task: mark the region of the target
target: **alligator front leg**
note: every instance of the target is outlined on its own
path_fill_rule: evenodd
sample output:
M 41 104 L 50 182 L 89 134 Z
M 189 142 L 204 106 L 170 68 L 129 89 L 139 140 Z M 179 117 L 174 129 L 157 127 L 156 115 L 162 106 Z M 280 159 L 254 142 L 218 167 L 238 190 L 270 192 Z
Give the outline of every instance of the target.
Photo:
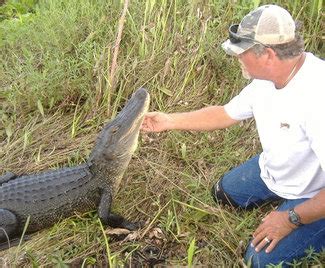
M 109 216 L 111 207 L 112 197 L 112 196 L 110 192 L 110 188 L 109 190 L 105 189 L 103 189 L 101 194 L 100 201 L 98 208 L 98 214 L 101 221 L 104 225 L 109 225 Z
M 110 191 L 105 189 L 102 193 L 100 203 L 98 209 L 98 214 L 101 221 L 104 225 L 108 225 L 114 228 L 124 228 L 132 231 L 140 228 L 140 224 L 131 222 L 127 220 L 123 217 L 117 214 L 112 213 L 110 212 L 111 208 L 112 198 Z
M 9 210 L 3 209 L 0 208 L 0 243 L 4 242 L 8 243 L 12 237 L 13 239 L 13 235 L 16 233 L 18 224 L 16 216 L 11 212 Z
M 17 177 L 17 175 L 11 172 L 5 172 L 7 173 L 1 176 L 0 177 L 0 185 L 13 179 Z

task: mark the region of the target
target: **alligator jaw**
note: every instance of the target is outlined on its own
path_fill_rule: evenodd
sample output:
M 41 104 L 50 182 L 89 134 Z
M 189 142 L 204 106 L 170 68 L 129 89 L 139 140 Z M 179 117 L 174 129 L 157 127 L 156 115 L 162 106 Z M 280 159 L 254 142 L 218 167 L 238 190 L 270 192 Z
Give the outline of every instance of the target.
M 106 124 L 97 139 L 96 144 L 90 156 L 89 161 L 92 164 L 100 163 L 105 164 L 109 161 L 128 161 L 137 147 L 137 143 L 140 127 L 142 123 L 144 115 L 147 111 L 149 106 L 149 95 L 145 89 L 139 88 L 132 96 L 125 106 L 116 117 L 115 119 Z

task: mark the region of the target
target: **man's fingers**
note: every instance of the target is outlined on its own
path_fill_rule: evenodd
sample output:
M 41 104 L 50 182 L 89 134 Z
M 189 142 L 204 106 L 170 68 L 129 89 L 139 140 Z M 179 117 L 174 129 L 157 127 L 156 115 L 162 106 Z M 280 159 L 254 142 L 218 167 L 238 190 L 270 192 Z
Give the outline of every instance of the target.
M 255 248 L 255 251 L 259 252 L 260 251 L 271 242 L 270 241 L 268 238 L 264 237 L 258 244 Z
M 276 246 L 280 240 L 287 236 L 291 231 L 292 233 L 292 228 L 289 228 L 287 222 L 287 211 L 273 211 L 266 216 L 262 222 L 258 227 L 253 234 L 252 246 L 254 247 L 257 252 L 265 248 L 265 252 L 268 253 L 272 251 Z
M 263 223 L 259 225 L 253 234 L 254 237 L 260 236 L 259 235 L 262 231 L 263 233 L 264 227 Z
M 147 123 L 145 122 L 143 122 L 140 128 L 142 131 L 150 131 L 150 129 Z
M 266 234 L 262 233 L 260 233 L 256 235 L 252 241 L 252 245 L 254 246 L 258 246 L 263 240 L 266 236 Z
M 280 240 L 275 239 L 271 241 L 270 245 L 266 248 L 265 252 L 268 253 L 270 253 L 275 247 L 279 241 Z
M 154 131 L 154 126 L 152 120 L 152 118 L 146 117 L 142 123 L 141 127 L 141 131 L 142 130 L 146 132 L 150 132 Z
M 261 221 L 264 222 L 267 220 L 268 220 L 270 214 L 266 215 L 265 217 L 263 217 Z

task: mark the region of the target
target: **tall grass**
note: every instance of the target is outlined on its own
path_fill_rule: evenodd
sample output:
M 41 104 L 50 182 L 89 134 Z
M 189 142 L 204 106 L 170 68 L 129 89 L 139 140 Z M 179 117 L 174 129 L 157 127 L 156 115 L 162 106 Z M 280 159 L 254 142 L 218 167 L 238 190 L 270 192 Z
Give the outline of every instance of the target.
M 6 19 L 0 22 L 1 77 L 0 84 L 0 172 L 10 170 L 19 174 L 81 163 L 87 158 L 96 135 L 104 122 L 115 116 L 130 94 L 140 86 L 147 87 L 151 95 L 151 110 L 173 111 L 186 111 L 217 103 L 224 104 L 240 91 L 245 84 L 236 62 L 224 54 L 219 45 L 227 38 L 227 29 L 229 24 L 240 21 L 243 16 L 253 8 L 268 1 L 224 1 L 150 0 L 130 1 L 126 16 L 118 54 L 114 88 L 110 83 L 110 74 L 119 21 L 123 7 L 123 1 L 103 0 L 92 1 L 80 0 L 40 0 L 27 10 L 16 11 L 12 14 L 5 14 L 7 8 L 0 9 Z M 95 266 L 148 265 L 157 262 L 178 266 L 191 266 L 205 265 L 231 267 L 241 265 L 241 245 L 246 243 L 257 224 L 266 212 L 273 208 L 269 206 L 249 212 L 242 212 L 215 206 L 210 197 L 210 186 L 225 172 L 261 150 L 254 124 L 249 122 L 223 131 L 206 133 L 176 132 L 142 135 L 139 148 L 129 166 L 123 185 L 115 199 L 113 209 L 133 220 L 139 220 L 147 222 L 143 230 L 125 237 L 110 235 L 98 224 L 96 212 L 91 212 L 64 220 L 56 225 L 33 236 L 32 240 L 23 243 L 17 252 L 15 248 L 0 253 L 0 257 L 7 265 L 34 266 Z M 324 23 L 322 6 L 323 1 L 280 1 L 272 1 L 289 9 L 295 18 L 304 22 L 303 32 L 307 49 L 324 58 L 325 54 L 322 46 Z M 310 253 L 309 261 L 316 264 L 323 261 L 325 256 Z

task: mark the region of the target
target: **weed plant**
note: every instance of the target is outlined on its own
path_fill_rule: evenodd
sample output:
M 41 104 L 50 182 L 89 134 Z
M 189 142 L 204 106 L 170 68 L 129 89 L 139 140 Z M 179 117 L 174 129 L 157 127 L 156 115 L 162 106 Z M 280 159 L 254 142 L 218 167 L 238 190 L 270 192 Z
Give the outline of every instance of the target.
M 115 0 L 59 0 L 19 1 L 9 0 L 0 2 L 0 51 L 1 55 L 0 86 L 0 172 L 11 171 L 20 174 L 73 165 L 86 161 L 97 134 L 104 123 L 113 118 L 133 91 L 140 87 L 146 87 L 151 95 L 151 110 L 170 112 L 187 111 L 215 104 L 226 104 L 247 83 L 242 77 L 236 61 L 226 55 L 219 46 L 226 37 L 229 24 L 237 22 L 253 8 L 269 1 L 224 1 L 148 0 L 130 1 L 125 19 L 114 80 L 110 77 L 111 65 L 120 17 L 124 2 Z M 235 267 L 242 266 L 241 254 L 253 231 L 265 214 L 273 208 L 271 204 L 248 212 L 217 206 L 210 197 L 210 188 L 225 172 L 261 151 L 253 120 L 225 130 L 204 133 L 175 131 L 157 134 L 141 135 L 140 145 L 125 174 L 123 184 L 114 201 L 113 210 L 133 220 L 146 222 L 144 229 L 132 234 L 117 234 L 100 224 L 95 211 L 63 220 L 51 228 L 33 235 L 31 240 L 0 254 L 0 266 L 38 267 L 53 266 L 63 267 L 120 266 L 151 266 L 159 263 L 171 266 Z M 289 1 L 274 1 L 290 10 L 295 18 L 303 22 L 306 49 L 324 58 L 324 19 L 323 0 Z M 296 262 L 294 267 L 325 262 L 325 254 L 316 254 L 309 250 L 307 258 Z

